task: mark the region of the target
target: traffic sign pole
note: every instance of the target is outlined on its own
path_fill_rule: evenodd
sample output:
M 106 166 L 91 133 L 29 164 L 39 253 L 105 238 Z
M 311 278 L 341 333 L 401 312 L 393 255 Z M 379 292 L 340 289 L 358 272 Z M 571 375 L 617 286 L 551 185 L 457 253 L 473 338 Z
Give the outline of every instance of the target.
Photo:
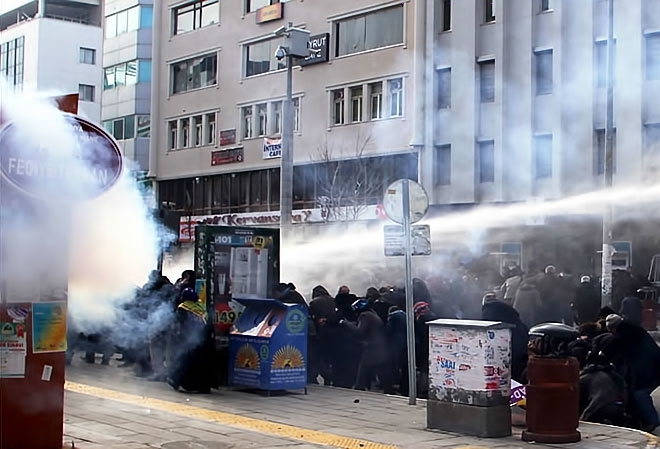
M 416 405 L 417 388 L 415 346 L 415 331 L 414 326 L 415 322 L 413 296 L 412 267 L 411 230 L 410 207 L 410 196 L 408 179 L 403 179 L 403 192 L 402 204 L 405 251 L 405 288 L 406 302 L 407 336 L 408 370 L 409 394 L 409 405 Z

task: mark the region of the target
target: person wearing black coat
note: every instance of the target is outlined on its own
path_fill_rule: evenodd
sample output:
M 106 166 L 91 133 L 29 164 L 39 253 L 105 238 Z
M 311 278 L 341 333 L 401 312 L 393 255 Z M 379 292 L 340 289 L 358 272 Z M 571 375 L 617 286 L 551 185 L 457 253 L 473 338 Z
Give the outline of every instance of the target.
M 395 306 L 391 306 L 389 311 L 386 323 L 386 329 L 392 357 L 391 363 L 392 379 L 398 381 L 399 388 L 403 394 L 407 395 L 408 391 L 408 371 L 407 348 L 407 320 L 405 312 Z
M 386 394 L 394 394 L 389 369 L 389 351 L 385 328 L 384 324 L 375 312 L 369 308 L 367 299 L 359 299 L 352 306 L 358 315 L 357 324 L 344 320 L 339 323 L 356 336 L 362 344 L 362 352 L 359 363 L 355 386 L 355 390 L 371 390 L 371 382 L 374 376 L 378 375 L 379 380 Z
M 528 351 L 529 331 L 528 327 L 522 322 L 518 313 L 512 306 L 502 301 L 498 300 L 494 292 L 487 292 L 482 301 L 482 320 L 491 321 L 497 321 L 513 325 L 511 336 L 512 353 L 511 368 L 511 378 L 525 385 L 524 373 L 526 368 Z
M 417 368 L 419 370 L 418 391 L 419 398 L 425 398 L 428 396 L 429 382 L 429 370 L 430 366 L 429 355 L 429 328 L 428 323 L 438 318 L 436 314 L 432 311 L 430 304 L 423 302 L 418 302 L 414 304 L 413 310 L 415 315 L 415 323 L 414 327 L 415 337 L 415 352 Z M 403 394 L 408 394 L 407 385 L 405 385 Z
M 588 276 L 582 276 L 580 285 L 575 290 L 572 306 L 574 312 L 576 324 L 580 325 L 584 323 L 597 322 L 600 309 L 600 296 L 591 283 L 591 278 Z
M 639 297 L 634 295 L 629 295 L 623 298 L 619 312 L 619 315 L 627 321 L 634 323 L 640 326 L 642 325 L 642 303 Z
M 634 323 L 626 320 L 619 315 L 611 314 L 606 319 L 607 328 L 613 333 L 612 343 L 609 350 L 614 364 L 625 380 L 631 392 L 632 400 L 643 430 L 651 432 L 660 425 L 660 418 L 654 406 L 651 394 L 660 384 L 660 348 L 646 330 Z
M 318 345 L 319 367 L 319 371 L 324 380 L 324 385 L 334 385 L 333 367 L 337 366 L 337 360 L 341 355 L 337 345 L 340 340 L 340 335 L 341 331 L 337 325 L 335 305 L 335 300 L 323 286 L 319 285 L 312 290 L 312 300 L 309 305 L 310 319 L 316 331 Z

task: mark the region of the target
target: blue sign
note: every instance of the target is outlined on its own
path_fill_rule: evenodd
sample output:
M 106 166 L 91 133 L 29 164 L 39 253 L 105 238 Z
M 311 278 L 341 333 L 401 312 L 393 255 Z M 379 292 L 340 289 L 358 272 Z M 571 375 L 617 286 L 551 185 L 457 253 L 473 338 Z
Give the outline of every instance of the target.
M 307 383 L 306 359 L 307 355 L 307 313 L 304 307 L 297 305 L 286 305 L 273 299 L 246 299 L 234 298 L 234 300 L 244 305 L 245 309 L 232 330 L 229 342 L 229 385 L 271 390 L 304 389 Z

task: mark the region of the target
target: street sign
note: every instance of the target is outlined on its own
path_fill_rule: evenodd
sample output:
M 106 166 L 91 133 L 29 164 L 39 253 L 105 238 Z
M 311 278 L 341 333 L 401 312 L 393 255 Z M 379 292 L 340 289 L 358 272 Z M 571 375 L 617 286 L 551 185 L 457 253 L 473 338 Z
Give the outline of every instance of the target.
M 384 226 L 384 253 L 386 257 L 401 256 L 405 256 L 405 244 L 403 227 L 395 225 Z M 418 225 L 411 228 L 411 250 L 412 256 L 431 255 L 431 250 L 430 225 Z
M 391 184 L 386 190 L 383 201 L 383 206 L 388 217 L 393 221 L 400 224 L 404 223 L 403 203 L 404 179 L 400 179 Z M 404 180 L 408 183 L 409 197 L 410 223 L 415 223 L 423 219 L 429 207 L 429 201 L 428 196 L 421 185 L 411 180 Z

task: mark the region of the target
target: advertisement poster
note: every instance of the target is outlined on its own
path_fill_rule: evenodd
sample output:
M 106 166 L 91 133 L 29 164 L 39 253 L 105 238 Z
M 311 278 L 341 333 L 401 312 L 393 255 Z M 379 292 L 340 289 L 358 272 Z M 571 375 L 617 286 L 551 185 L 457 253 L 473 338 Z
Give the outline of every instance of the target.
M 24 323 L 10 323 L 4 322 L 0 324 L 0 378 L 25 378 L 25 364 L 27 351 L 26 336 L 26 329 Z
M 33 354 L 41 353 L 62 352 L 66 351 L 67 347 L 66 318 L 66 303 L 62 302 L 33 303 Z

